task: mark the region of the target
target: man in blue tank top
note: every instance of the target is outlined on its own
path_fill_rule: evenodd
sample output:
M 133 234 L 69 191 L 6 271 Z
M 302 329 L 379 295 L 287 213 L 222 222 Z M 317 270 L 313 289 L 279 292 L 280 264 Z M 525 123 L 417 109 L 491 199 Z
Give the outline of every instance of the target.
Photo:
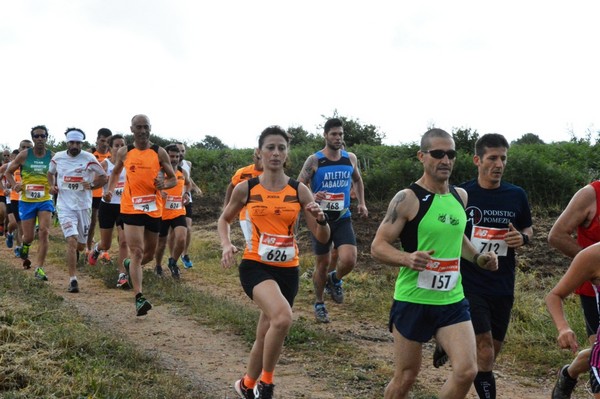
M 343 303 L 342 278 L 353 270 L 356 264 L 357 256 L 356 239 L 352 226 L 350 209 L 351 191 L 353 185 L 358 202 L 357 211 L 359 216 L 368 217 L 368 212 L 364 198 L 364 188 L 355 154 L 345 151 L 343 140 L 344 134 L 343 123 L 340 119 L 334 118 L 326 122 L 324 128 L 325 147 L 307 158 L 298 178 L 299 181 L 309 186 L 313 192 L 316 202 L 320 204 L 328 219 L 331 231 L 330 241 L 324 245 L 313 238 L 313 249 L 316 256 L 316 269 L 313 274 L 316 301 L 314 307 L 315 314 L 317 321 L 325 323 L 329 322 L 329 317 L 324 302 L 324 291 L 327 286 L 334 301 L 338 303 Z M 332 246 L 337 252 L 338 260 L 335 270 L 328 273 L 327 269 L 331 261 Z

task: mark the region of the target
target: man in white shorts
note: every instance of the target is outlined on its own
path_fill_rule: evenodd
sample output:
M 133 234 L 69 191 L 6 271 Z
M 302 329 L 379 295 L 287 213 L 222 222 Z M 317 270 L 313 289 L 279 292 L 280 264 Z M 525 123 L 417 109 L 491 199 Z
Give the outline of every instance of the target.
M 76 273 L 77 251 L 83 251 L 86 245 L 91 219 L 92 192 L 95 188 L 103 186 L 107 181 L 107 175 L 95 156 L 90 153 L 81 151 L 85 135 L 82 130 L 75 128 L 69 128 L 66 132 L 67 150 L 56 153 L 51 160 L 47 176 L 51 194 L 58 194 L 57 203 L 58 219 L 67 243 L 67 262 L 70 278 L 68 292 L 75 293 L 79 292 L 79 288 Z

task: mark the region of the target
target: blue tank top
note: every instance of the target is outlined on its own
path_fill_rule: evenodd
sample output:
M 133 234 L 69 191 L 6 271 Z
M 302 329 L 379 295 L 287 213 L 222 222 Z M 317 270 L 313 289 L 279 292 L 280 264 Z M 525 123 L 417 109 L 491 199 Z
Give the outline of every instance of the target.
M 326 191 L 326 199 L 320 202 L 321 207 L 328 215 L 330 220 L 335 220 L 350 217 L 351 214 L 349 210 L 350 204 L 350 193 L 354 168 L 351 162 L 348 152 L 342 150 L 340 159 L 336 161 L 329 160 L 321 151 L 315 152 L 318 162 L 317 170 L 311 180 L 311 188 L 313 193 Z

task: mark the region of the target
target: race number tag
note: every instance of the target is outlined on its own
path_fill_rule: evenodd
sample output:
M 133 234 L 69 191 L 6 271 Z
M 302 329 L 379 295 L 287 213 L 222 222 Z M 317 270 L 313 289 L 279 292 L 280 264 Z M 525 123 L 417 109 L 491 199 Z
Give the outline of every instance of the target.
M 78 191 L 83 190 L 83 181 L 84 181 L 82 176 L 64 176 L 61 188 L 67 190 Z
M 344 193 L 325 193 L 325 198 L 321 200 L 320 204 L 320 208 L 325 211 L 340 211 L 344 210 Z
M 183 207 L 183 200 L 181 196 L 175 196 L 167 195 L 165 203 L 165 209 L 176 210 L 182 209 Z
M 491 251 L 495 252 L 499 256 L 506 256 L 507 254 L 508 246 L 504 240 L 505 234 L 509 232 L 509 228 L 496 228 L 473 226 L 471 237 L 471 242 L 480 253 Z
M 292 260 L 296 255 L 296 251 L 294 243 L 294 237 L 292 236 L 274 235 L 266 233 L 262 233 L 259 240 L 258 254 L 261 256 L 261 260 L 271 262 L 284 262 Z
M 436 259 L 434 258 L 427 264 L 426 269 L 420 272 L 418 277 L 417 286 L 424 289 L 438 291 L 451 291 L 456 285 L 460 274 L 459 265 L 459 258 L 447 259 Z
M 143 196 L 132 197 L 134 209 L 145 212 L 152 212 L 157 210 L 156 197 L 155 195 L 147 195 Z
M 25 197 L 29 199 L 39 199 L 45 196 L 45 185 L 27 184 L 25 188 Z
M 123 193 L 125 182 L 123 181 L 119 181 L 116 186 L 114 192 L 114 196 L 112 197 L 121 197 Z

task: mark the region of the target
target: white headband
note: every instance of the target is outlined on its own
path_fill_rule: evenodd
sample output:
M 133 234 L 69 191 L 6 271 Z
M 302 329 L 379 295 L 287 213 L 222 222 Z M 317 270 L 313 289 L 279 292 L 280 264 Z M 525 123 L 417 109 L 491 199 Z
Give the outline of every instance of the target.
M 74 130 L 70 131 L 66 134 L 67 143 L 68 142 L 72 141 L 75 142 L 83 142 L 84 140 L 84 134 L 78 131 Z

